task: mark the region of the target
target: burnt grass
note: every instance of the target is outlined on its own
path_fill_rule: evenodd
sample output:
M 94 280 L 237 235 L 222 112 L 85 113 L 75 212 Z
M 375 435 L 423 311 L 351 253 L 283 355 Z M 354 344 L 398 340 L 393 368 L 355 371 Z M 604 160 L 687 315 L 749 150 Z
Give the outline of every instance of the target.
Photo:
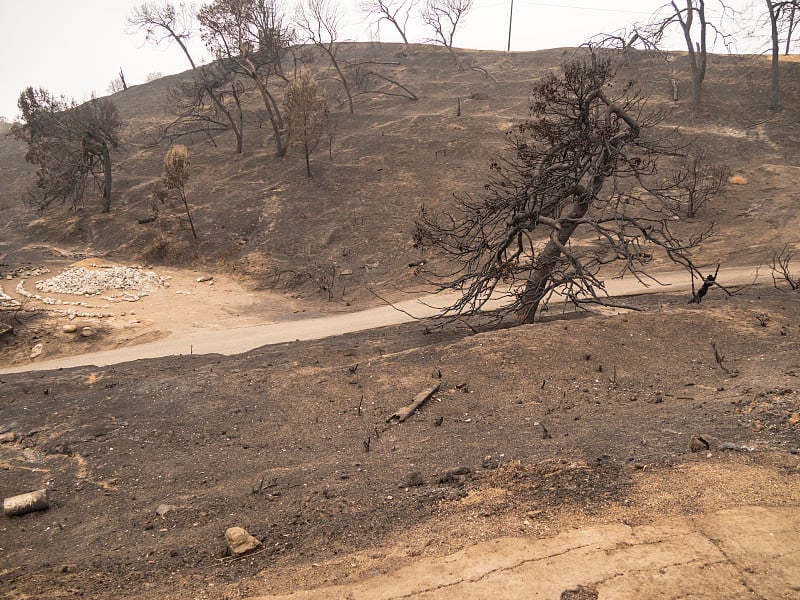
M 428 543 L 456 533 L 437 529 L 435 523 L 457 522 L 495 534 L 510 533 L 502 516 L 517 513 L 543 525 L 567 511 L 595 516 L 628 500 L 632 480 L 706 458 L 689 450 L 690 436 L 701 435 L 731 468 L 743 461 L 754 465 L 770 452 L 792 457 L 798 448 L 800 325 L 796 295 L 755 288 L 727 300 L 714 293 L 700 306 L 686 304 L 686 296 L 645 296 L 630 300 L 643 311 L 608 316 L 586 313 L 551 314 L 535 325 L 474 333 L 464 329 L 428 330 L 416 323 L 327 339 L 265 347 L 236 357 L 188 356 L 139 361 L 115 366 L 1 376 L 0 425 L 17 439 L 0 445 L 0 487 L 6 496 L 47 487 L 51 509 L 0 521 L 1 548 L 0 593 L 3 597 L 194 597 L 212 583 L 220 595 L 227 585 L 278 569 L 322 561 L 402 540 L 405 529 L 427 530 Z M 265 545 L 253 554 L 234 559 L 225 555 L 224 530 L 235 525 L 244 527 Z M 392 413 L 436 382 L 441 390 L 405 423 L 386 423 Z M 714 359 L 711 340 L 724 357 L 722 366 Z M 477 515 L 479 524 L 463 521 L 466 514 Z M 163 516 L 155 512 L 160 505 L 170 505 Z

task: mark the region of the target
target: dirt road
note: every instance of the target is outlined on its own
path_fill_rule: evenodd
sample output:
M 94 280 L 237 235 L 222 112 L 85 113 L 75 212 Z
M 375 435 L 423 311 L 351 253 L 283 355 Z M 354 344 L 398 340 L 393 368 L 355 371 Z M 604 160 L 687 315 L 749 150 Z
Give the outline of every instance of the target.
M 88 365 L 103 366 L 147 358 L 186 355 L 217 354 L 228 355 L 239 354 L 262 346 L 287 342 L 313 340 L 409 322 L 415 319 L 433 316 L 453 300 L 454 296 L 434 295 L 398 303 L 393 307 L 388 305 L 357 312 L 320 317 L 289 320 L 283 319 L 261 324 L 241 327 L 211 328 L 208 324 L 213 323 L 216 315 L 210 310 L 200 320 L 205 326 L 195 325 L 195 329 L 183 328 L 176 332 L 170 330 L 174 312 L 159 314 L 155 309 L 153 316 L 155 329 L 171 331 L 170 335 L 155 341 L 108 350 L 28 363 L 0 369 L 0 373 L 12 373 L 49 370 Z M 691 282 L 685 271 L 671 271 L 657 275 L 657 281 L 653 281 L 647 286 L 633 278 L 608 280 L 606 285 L 609 296 L 622 296 L 649 293 L 680 292 L 691 290 Z M 756 282 L 765 283 L 770 276 L 755 267 L 737 267 L 720 270 L 717 280 L 721 285 L 742 285 Z M 501 306 L 502 300 L 498 300 L 494 306 Z

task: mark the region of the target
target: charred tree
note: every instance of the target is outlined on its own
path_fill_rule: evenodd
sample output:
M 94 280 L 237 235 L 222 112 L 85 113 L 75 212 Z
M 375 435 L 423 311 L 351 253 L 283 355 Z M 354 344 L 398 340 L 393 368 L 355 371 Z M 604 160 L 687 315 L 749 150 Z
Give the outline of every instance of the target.
M 589 302 L 609 303 L 600 269 L 617 262 L 616 275 L 630 274 L 642 282 L 655 281 L 646 269 L 655 252 L 661 250 L 667 258 L 697 274 L 690 251 L 709 231 L 684 241 L 671 230 L 679 203 L 660 183 L 659 158 L 675 155 L 677 148 L 652 132 L 659 119 L 630 84 L 616 82 L 610 62 L 592 55 L 591 60 L 566 63 L 560 75 L 550 74 L 533 88 L 529 118 L 509 132 L 510 153 L 491 164 L 491 175 L 480 197 L 457 197 L 454 211 L 435 216 L 423 210 L 415 231 L 415 243 L 442 256 L 447 266 L 432 272 L 441 290 L 457 291 L 458 299 L 443 310 L 443 316 L 471 315 L 483 309 L 492 298 L 506 301 L 498 316 L 515 315 L 519 323 L 531 323 L 555 292 L 577 305 Z
M 111 153 L 119 144 L 119 133 L 122 123 L 114 103 L 109 98 L 93 99 L 79 106 L 74 100 L 55 96 L 46 90 L 28 87 L 20 95 L 18 105 L 22 114 L 22 123 L 14 126 L 12 130 L 15 136 L 27 143 L 26 161 L 37 166 L 36 183 L 30 192 L 30 200 L 41 212 L 55 203 L 69 203 L 74 207 L 80 206 L 84 199 L 87 183 L 92 180 L 102 192 L 102 212 L 108 213 L 111 208 L 113 179 Z
M 267 117 L 272 127 L 277 156 L 284 156 L 287 150 L 288 136 L 281 107 L 277 100 L 271 78 L 275 76 L 286 82 L 282 62 L 291 43 L 293 32 L 284 22 L 284 16 L 277 0 L 216 0 L 200 9 L 198 16 L 202 29 L 202 37 L 206 45 L 216 58 L 229 61 L 235 72 L 252 81 L 261 96 Z
M 130 31 L 145 31 L 147 40 L 157 44 L 176 42 L 189 62 L 194 74 L 191 80 L 182 82 L 170 90 L 170 102 L 177 118 L 167 126 L 163 136 L 170 142 L 180 137 L 197 133 L 207 134 L 212 141 L 214 132 L 229 130 L 234 133 L 237 154 L 243 153 L 244 122 L 241 101 L 243 87 L 232 70 L 230 61 L 218 61 L 211 65 L 198 67 L 188 48 L 187 44 L 195 30 L 196 22 L 188 6 L 182 3 L 177 5 L 168 2 L 142 4 L 134 8 L 127 21 Z

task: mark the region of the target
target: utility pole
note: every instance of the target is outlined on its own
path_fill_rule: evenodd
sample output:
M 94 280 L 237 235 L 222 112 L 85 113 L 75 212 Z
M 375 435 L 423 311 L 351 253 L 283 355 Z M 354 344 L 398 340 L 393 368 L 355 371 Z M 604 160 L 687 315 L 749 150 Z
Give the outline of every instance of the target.
M 513 5 L 514 1 L 512 0 L 511 1 L 509 19 L 508 42 L 507 48 L 507 52 L 510 52 L 511 38 L 512 29 L 513 9 Z

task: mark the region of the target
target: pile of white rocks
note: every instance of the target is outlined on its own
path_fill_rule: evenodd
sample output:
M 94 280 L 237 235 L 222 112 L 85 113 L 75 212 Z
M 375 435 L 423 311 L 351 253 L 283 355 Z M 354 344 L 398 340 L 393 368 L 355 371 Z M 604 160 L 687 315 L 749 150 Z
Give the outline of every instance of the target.
M 35 286 L 40 292 L 92 296 L 100 295 L 109 290 L 121 290 L 125 292 L 147 292 L 156 288 L 169 286 L 168 280 L 151 271 L 146 271 L 136 267 L 113 266 L 94 269 L 80 267 L 70 268 L 51 278 L 37 282 Z

